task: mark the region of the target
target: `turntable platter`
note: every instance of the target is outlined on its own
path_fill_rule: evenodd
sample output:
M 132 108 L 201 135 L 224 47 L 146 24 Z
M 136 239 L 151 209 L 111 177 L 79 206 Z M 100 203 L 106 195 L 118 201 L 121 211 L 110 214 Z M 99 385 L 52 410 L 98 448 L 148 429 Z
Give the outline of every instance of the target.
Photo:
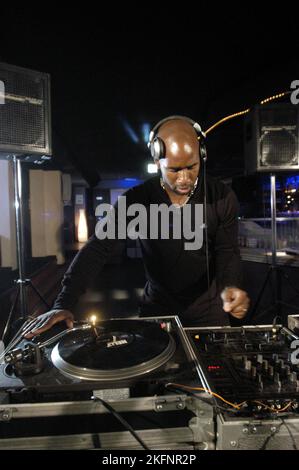
M 124 380 L 148 373 L 160 367 L 168 361 L 175 352 L 176 346 L 173 337 L 162 328 L 160 323 L 138 320 L 111 320 L 101 322 L 93 329 L 72 331 L 58 343 L 53 350 L 51 357 L 54 365 L 65 375 L 85 380 L 110 381 Z

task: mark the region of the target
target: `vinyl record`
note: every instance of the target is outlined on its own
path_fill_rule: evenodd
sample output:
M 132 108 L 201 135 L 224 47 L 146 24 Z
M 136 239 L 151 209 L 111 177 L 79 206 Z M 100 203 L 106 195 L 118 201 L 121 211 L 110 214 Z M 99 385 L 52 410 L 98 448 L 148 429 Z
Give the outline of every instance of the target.
M 174 339 L 157 322 L 136 320 L 111 320 L 102 322 L 94 328 L 72 332 L 62 339 L 53 349 L 51 357 L 54 365 L 63 373 L 69 376 L 87 380 L 123 380 L 145 374 L 161 366 L 171 358 L 176 348 Z

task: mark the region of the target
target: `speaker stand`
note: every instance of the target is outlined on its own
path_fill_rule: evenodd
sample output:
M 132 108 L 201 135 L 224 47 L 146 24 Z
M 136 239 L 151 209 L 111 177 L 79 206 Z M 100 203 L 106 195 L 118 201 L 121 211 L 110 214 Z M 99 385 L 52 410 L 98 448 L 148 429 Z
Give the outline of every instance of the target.
M 272 253 L 271 258 L 271 265 L 270 265 L 261 289 L 259 293 L 253 309 L 251 310 L 250 319 L 254 318 L 254 316 L 261 301 L 268 283 L 271 283 L 274 289 L 274 294 L 272 288 L 273 304 L 262 312 L 261 316 L 270 310 L 274 309 L 276 313 L 276 316 L 281 316 L 281 309 L 283 305 L 293 309 L 299 308 L 284 302 L 281 300 L 282 296 L 281 279 L 283 276 L 299 297 L 299 290 L 292 284 L 288 275 L 284 273 L 281 267 L 277 266 L 277 236 L 276 213 L 276 178 L 275 174 L 270 174 L 271 202 L 271 249 Z
M 16 285 L 16 292 L 8 318 L 4 330 L 2 337 L 3 342 L 9 334 L 10 326 L 15 313 L 18 301 L 20 301 L 20 321 L 25 321 L 28 315 L 27 298 L 27 288 L 31 287 L 38 297 L 45 305 L 49 309 L 51 308 L 46 301 L 34 286 L 30 279 L 26 279 L 25 274 L 25 261 L 24 256 L 25 252 L 23 215 L 22 194 L 22 174 L 21 161 L 22 157 L 14 155 L 11 157 L 13 165 L 14 195 L 15 218 L 16 222 L 16 237 L 17 259 L 19 278 L 14 281 Z

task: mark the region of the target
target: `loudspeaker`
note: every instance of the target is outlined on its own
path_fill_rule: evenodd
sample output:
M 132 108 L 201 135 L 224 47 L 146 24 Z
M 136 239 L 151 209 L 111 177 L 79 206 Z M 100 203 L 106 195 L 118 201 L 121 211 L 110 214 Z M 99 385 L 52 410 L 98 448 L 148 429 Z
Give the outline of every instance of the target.
M 18 155 L 27 154 L 40 154 L 47 155 L 51 154 L 51 130 L 50 107 L 50 77 L 48 74 L 10 65 L 4 63 L 0 63 L 0 141 L 0 152 L 2 156 L 6 154 L 14 154 Z
M 245 143 L 245 170 L 247 174 L 257 172 L 277 172 L 285 170 L 299 170 L 299 137 L 298 106 L 288 103 L 280 103 L 278 104 L 258 105 L 249 113 L 245 116 L 245 129 L 244 133 Z

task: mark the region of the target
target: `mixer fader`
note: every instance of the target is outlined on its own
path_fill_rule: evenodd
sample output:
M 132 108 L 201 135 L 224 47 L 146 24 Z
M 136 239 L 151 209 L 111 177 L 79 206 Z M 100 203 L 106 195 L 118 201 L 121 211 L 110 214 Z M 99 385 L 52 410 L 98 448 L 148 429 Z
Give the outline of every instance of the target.
M 234 401 L 260 399 L 286 399 L 299 397 L 299 366 L 294 348 L 297 337 L 289 330 L 280 326 L 258 326 L 256 327 L 228 328 L 189 328 L 187 331 L 195 352 L 199 367 L 210 389 L 224 397 Z

